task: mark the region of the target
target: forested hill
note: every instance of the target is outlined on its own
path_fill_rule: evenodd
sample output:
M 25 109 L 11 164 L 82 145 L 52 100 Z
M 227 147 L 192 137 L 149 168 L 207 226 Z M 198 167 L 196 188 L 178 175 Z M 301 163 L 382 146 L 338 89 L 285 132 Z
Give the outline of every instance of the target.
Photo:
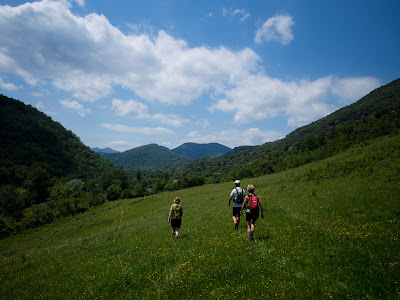
M 0 237 L 11 234 L 18 228 L 33 227 L 50 222 L 58 216 L 74 214 L 87 208 L 104 202 L 106 190 L 117 180 L 122 186 L 127 175 L 121 170 L 111 164 L 85 146 L 76 135 L 35 108 L 22 102 L 0 95 Z
M 388 108 L 400 102 L 400 78 L 388 84 L 374 90 L 356 102 L 348 106 L 344 107 L 325 117 L 308 125 L 298 128 L 287 136 L 285 141 L 288 144 L 292 143 L 309 135 L 316 135 L 328 131 L 332 128 L 338 127 L 344 125 L 351 125 L 365 117 L 367 117 L 382 109 Z
M 215 158 L 201 158 L 185 166 L 178 172 L 193 176 L 201 175 L 210 178 L 214 182 L 233 180 L 237 178 L 251 177 L 276 172 L 295 167 L 317 160 L 325 158 L 347 149 L 353 145 L 380 136 L 398 132 L 400 128 L 400 78 L 373 91 L 358 101 L 306 126 L 301 127 L 289 134 L 283 139 L 241 151 L 233 151 L 221 157 Z
M 107 153 L 103 154 L 104 158 L 115 165 L 120 166 L 127 170 L 143 170 L 150 171 L 163 170 L 185 164 L 191 161 L 189 158 L 173 152 L 167 148 L 156 144 L 150 144 L 128 150 L 121 153 Z
M 185 143 L 180 146 L 171 150 L 176 153 L 192 159 L 196 159 L 204 157 L 215 157 L 222 156 L 232 150 L 229 147 L 216 143 L 201 144 L 193 143 Z
M 111 168 L 111 165 L 105 161 L 99 156 L 86 147 L 74 133 L 66 129 L 59 123 L 54 121 L 49 117 L 35 108 L 31 106 L 2 95 L 0 97 L 0 150 L 2 173 L 2 180 L 11 178 L 15 179 L 25 175 L 29 168 L 33 167 L 42 167 L 50 176 L 80 178 L 91 178 L 97 174 L 99 169 Z M 3 175 L 7 170 L 15 174 L 8 176 Z

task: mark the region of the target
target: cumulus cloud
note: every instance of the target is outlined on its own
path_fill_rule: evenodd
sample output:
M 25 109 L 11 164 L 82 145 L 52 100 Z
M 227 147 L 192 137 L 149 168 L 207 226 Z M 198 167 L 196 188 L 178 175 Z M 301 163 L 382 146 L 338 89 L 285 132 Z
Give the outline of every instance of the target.
M 65 108 L 71 110 L 75 112 L 82 117 L 86 115 L 87 114 L 91 113 L 91 110 L 87 108 L 85 108 L 82 104 L 75 100 L 72 101 L 68 100 L 60 100 L 59 103 Z
M 155 100 L 171 104 L 188 104 L 204 93 L 250 70 L 257 65 L 258 56 L 250 49 L 233 52 L 223 47 L 212 49 L 205 47 L 190 48 L 185 41 L 176 39 L 161 30 L 156 35 L 138 34 L 126 35 L 109 23 L 105 16 L 92 13 L 83 17 L 73 14 L 64 2 L 42 1 L 40 2 L 26 3 L 17 7 L 0 6 L 0 70 L 19 75 L 30 85 L 35 85 L 41 79 L 49 79 L 58 88 L 72 93 L 73 97 L 82 101 L 94 101 L 111 93 L 114 85 L 121 85 L 134 91 L 139 97 L 151 101 Z
M 179 127 L 190 120 L 184 119 L 174 114 L 149 114 L 147 105 L 137 101 L 133 100 L 125 101 L 118 99 L 112 99 L 112 107 L 116 113 L 116 114 L 125 116 L 129 116 L 138 119 L 143 119 L 153 121 L 159 123 L 176 127 Z
M 287 46 L 294 38 L 292 31 L 292 27 L 294 26 L 293 16 L 288 15 L 279 14 L 270 18 L 257 30 L 255 35 L 255 39 L 254 39 L 257 44 L 261 44 L 265 41 L 277 41 Z
M 213 111 L 235 112 L 235 122 L 246 123 L 248 113 L 256 119 L 271 118 L 280 114 L 287 116 L 289 126 L 301 126 L 331 112 L 337 107 L 325 101 L 333 95 L 349 103 L 356 97 L 377 87 L 377 81 L 372 78 L 336 78 L 331 76 L 310 80 L 284 81 L 269 77 L 261 67 L 260 57 L 250 48 L 233 51 L 227 48 L 191 47 L 183 40 L 177 39 L 163 31 L 124 34 L 109 22 L 105 16 L 93 13 L 82 17 L 70 11 L 71 2 L 65 1 L 39 1 L 14 7 L 0 5 L 0 72 L 14 74 L 24 79 L 26 83 L 33 86 L 48 81 L 58 89 L 69 92 L 75 101 L 61 100 L 61 104 L 83 116 L 91 112 L 80 103 L 93 102 L 112 93 L 115 86 L 121 86 L 134 92 L 137 97 L 144 101 L 157 101 L 171 105 L 188 105 L 206 93 L 216 100 L 209 109 Z M 114 99 L 113 108 L 117 114 L 152 120 L 161 124 L 179 127 L 188 121 L 172 114 L 149 113 L 146 105 L 135 100 L 125 101 Z M 281 14 L 268 19 L 257 31 L 255 39 L 257 43 L 274 40 L 287 44 L 293 40 L 292 28 L 294 24 L 293 17 Z M 110 129 L 132 132 L 173 132 L 161 127 L 156 130 L 152 128 L 120 127 L 108 124 Z M 246 11 L 232 10 L 231 14 L 246 17 Z M 85 5 L 83 0 L 74 0 L 80 5 Z
M 248 116 L 252 116 L 252 120 L 259 120 L 267 118 L 272 118 L 278 115 L 285 115 L 288 119 L 288 125 L 292 127 L 302 126 L 325 116 L 339 108 L 332 104 L 327 103 L 331 97 L 338 97 L 341 93 L 353 102 L 357 100 L 362 96 L 379 86 L 379 82 L 370 78 L 358 78 L 355 82 L 353 78 L 346 78 L 342 79 L 332 76 L 323 77 L 313 81 L 309 80 L 305 80 L 286 82 L 272 78 L 264 74 L 249 75 L 245 80 L 240 81 L 234 88 L 224 91 L 225 96 L 210 107 L 210 111 L 218 110 L 225 111 L 236 111 L 234 120 L 239 123 L 249 123 Z M 344 92 L 343 87 L 349 89 Z
M 169 135 L 174 134 L 176 133 L 168 129 L 161 127 L 151 128 L 153 127 L 139 127 L 129 126 L 118 124 L 102 124 L 102 127 L 115 131 L 119 132 L 128 133 L 138 133 L 148 135 L 163 135 L 167 134 Z

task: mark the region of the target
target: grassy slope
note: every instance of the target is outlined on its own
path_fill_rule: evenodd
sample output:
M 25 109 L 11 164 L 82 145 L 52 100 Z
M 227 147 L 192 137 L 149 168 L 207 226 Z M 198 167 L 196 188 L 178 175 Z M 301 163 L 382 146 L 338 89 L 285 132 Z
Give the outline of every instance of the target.
M 26 233 L 0 241 L 0 288 L 3 299 L 37 298 L 70 299 L 124 298 L 159 299 L 258 299 L 264 297 L 307 299 L 313 298 L 398 299 L 400 288 L 400 235 L 400 135 L 378 139 L 334 157 L 299 168 L 246 181 L 242 185 L 254 184 L 265 208 L 266 219 L 257 221 L 255 243 L 247 243 L 245 224 L 241 224 L 239 232 L 234 232 L 230 208 L 226 207 L 232 184 L 209 185 L 178 191 L 185 209 L 181 240 L 173 243 L 170 238 L 170 227 L 167 221 L 168 210 L 176 193 L 163 193 L 144 198 L 106 203 L 87 212 Z

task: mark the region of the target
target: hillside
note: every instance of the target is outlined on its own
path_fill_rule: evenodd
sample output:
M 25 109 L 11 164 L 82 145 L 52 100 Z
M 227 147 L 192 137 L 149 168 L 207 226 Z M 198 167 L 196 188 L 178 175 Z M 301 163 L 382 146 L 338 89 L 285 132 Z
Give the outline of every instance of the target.
M 54 121 L 49 117 L 31 106 L 2 95 L 0 97 L 0 148 L 1 166 L 8 171 L 16 171 L 16 169 L 27 172 L 29 167 L 41 167 L 48 172 L 50 176 L 80 178 L 92 178 L 98 173 L 99 169 L 112 169 L 112 166 L 82 143 L 78 137 L 70 131 L 65 129 L 60 123 Z M 18 178 L 22 173 L 1 177 L 4 178 Z
M 24 228 L 36 227 L 52 221 L 61 215 L 69 215 L 87 210 L 91 206 L 100 204 L 104 202 L 107 188 L 114 183 L 113 180 L 120 180 L 121 186 L 126 180 L 126 174 L 106 161 L 83 144 L 75 134 L 65 129 L 62 125 L 31 106 L 5 96 L 1 95 L 0 102 L 0 238 L 6 236 Z
M 256 221 L 255 242 L 247 243 L 245 223 L 241 222 L 239 230 L 235 233 L 227 200 L 233 183 L 214 184 L 173 192 L 167 192 L 142 198 L 108 202 L 76 217 L 61 219 L 48 226 L 0 241 L 0 288 L 3 299 L 87 299 L 331 299 L 398 299 L 400 288 L 399 242 L 400 222 L 399 182 L 400 178 L 400 134 L 394 134 L 368 141 L 330 158 L 279 173 L 243 180 L 243 186 L 253 183 L 264 207 L 265 219 Z M 171 230 L 166 218 L 173 199 L 177 195 L 181 197 L 185 212 L 182 223 L 180 240 L 173 242 L 170 237 Z
M 151 171 L 162 170 L 181 165 L 192 161 L 188 158 L 173 152 L 167 148 L 156 144 L 147 145 L 128 150 L 121 153 L 109 153 L 102 155 L 106 160 L 117 166 L 120 166 L 127 170 L 144 170 Z
M 194 159 L 205 157 L 215 157 L 222 156 L 232 150 L 229 147 L 216 143 L 201 144 L 193 143 L 185 143 L 180 146 L 171 150 L 173 152 L 189 158 Z
M 283 139 L 247 149 L 243 148 L 237 149 L 243 151 L 232 151 L 222 157 L 198 159 L 180 169 L 176 176 L 184 173 L 193 176 L 206 176 L 210 182 L 230 181 L 239 178 L 257 176 L 277 172 L 302 165 L 313 161 L 329 157 L 347 149 L 353 145 L 376 137 L 396 132 L 400 129 L 400 78 L 373 91 L 358 101 L 306 126 L 301 127 L 289 134 Z

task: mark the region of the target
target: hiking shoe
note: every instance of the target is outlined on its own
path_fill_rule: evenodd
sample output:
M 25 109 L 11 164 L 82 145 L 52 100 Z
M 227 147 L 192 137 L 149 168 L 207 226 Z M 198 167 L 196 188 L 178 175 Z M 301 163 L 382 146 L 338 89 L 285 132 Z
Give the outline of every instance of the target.
M 237 223 L 235 223 L 234 230 L 238 230 L 238 228 L 239 224 Z

